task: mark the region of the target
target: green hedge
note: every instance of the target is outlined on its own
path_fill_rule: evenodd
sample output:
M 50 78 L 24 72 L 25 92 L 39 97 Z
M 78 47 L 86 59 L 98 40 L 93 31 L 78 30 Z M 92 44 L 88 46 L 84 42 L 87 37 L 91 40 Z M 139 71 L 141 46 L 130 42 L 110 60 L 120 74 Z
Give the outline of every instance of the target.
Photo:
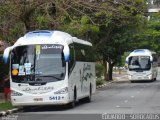
M 102 74 L 103 76 L 104 70 L 104 66 L 101 64 L 96 64 L 96 76 L 97 78 L 101 78 Z

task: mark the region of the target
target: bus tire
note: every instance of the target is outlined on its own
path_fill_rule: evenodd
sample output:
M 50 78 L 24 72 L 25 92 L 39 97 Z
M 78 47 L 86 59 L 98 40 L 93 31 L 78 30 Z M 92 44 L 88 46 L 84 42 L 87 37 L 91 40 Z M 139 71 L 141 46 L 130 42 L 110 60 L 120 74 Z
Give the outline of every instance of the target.
M 73 101 L 69 103 L 69 108 L 74 108 L 76 105 L 77 93 L 76 87 L 74 88 Z
M 89 96 L 85 98 L 85 102 L 89 103 L 90 101 L 91 103 L 92 95 L 92 87 L 90 83 L 89 94 Z
M 157 72 L 155 77 L 154 80 L 155 82 L 157 79 Z

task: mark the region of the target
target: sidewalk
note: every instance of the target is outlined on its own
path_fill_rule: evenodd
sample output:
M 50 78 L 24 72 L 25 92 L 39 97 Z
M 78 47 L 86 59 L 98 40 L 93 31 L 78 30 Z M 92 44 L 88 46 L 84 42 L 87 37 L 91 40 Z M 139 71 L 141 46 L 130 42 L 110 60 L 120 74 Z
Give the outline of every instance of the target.
M 5 100 L 3 99 L 3 93 L 0 93 L 0 105 L 1 105 L 1 107 L 0 107 L 0 119 L 1 117 L 14 113 L 22 109 L 21 107 L 11 107 L 12 105 L 10 105 L 11 103 L 9 102 L 9 103 L 5 102 Z M 6 110 L 3 109 L 4 105 L 7 107 L 5 108 Z M 3 106 L 3 107 L 2 106 Z M 2 108 L 1 107 L 2 107 Z M 8 107 L 8 108 L 7 108 Z
M 127 77 L 127 72 L 122 71 L 121 73 L 117 72 L 113 72 L 113 81 L 118 82 L 129 82 L 128 75 Z
M 103 84 L 95 87 L 98 88 L 96 89 L 104 87 L 110 84 L 111 83 L 121 83 L 130 82 L 128 78 L 127 73 L 126 71 L 122 71 L 121 73 L 117 72 L 113 72 L 112 76 L 113 80 L 105 83 L 106 84 Z

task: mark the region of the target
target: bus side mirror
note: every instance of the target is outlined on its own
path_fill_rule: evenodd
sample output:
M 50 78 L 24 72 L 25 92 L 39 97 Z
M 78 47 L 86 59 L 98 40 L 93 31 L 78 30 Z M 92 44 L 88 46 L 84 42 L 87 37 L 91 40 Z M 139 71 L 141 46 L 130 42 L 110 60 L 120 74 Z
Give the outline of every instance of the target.
M 65 62 L 68 62 L 69 60 L 69 48 L 68 47 L 64 47 L 63 52 L 63 57 Z
M 153 57 L 150 57 L 150 63 L 153 63 Z
M 65 58 L 63 51 L 61 55 L 62 55 L 62 66 L 64 67 L 65 66 L 67 61 L 66 62 Z
M 69 54 L 68 56 L 64 56 L 64 61 L 67 62 L 69 61 Z
M 11 49 L 11 47 L 7 47 L 4 51 L 3 56 L 3 63 L 6 64 L 8 63 L 8 60 Z

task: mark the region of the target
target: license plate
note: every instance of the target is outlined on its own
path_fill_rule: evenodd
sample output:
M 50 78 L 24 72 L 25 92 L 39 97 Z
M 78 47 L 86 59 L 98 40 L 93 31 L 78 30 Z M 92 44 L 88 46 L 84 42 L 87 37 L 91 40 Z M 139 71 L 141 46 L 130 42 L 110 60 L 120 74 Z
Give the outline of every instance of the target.
M 35 98 L 32 100 L 37 101 L 43 101 L 43 98 Z

